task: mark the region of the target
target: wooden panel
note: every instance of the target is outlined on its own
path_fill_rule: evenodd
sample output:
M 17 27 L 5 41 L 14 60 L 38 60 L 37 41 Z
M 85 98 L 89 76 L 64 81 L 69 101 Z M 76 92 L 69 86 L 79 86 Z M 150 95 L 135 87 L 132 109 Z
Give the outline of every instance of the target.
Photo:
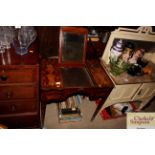
M 33 69 L 26 69 L 22 68 L 24 69 L 20 68 L 22 69 L 0 69 L 0 84 L 11 83 L 20 83 L 29 82 L 33 82 L 37 79 L 34 79 L 35 75 L 34 77 L 34 73 Z
M 90 73 L 98 87 L 106 87 L 110 88 L 109 87 L 113 88 L 113 84 L 111 80 L 108 76 L 103 68 L 100 63 L 100 61 L 96 61 L 90 60 L 92 61 L 87 61 L 87 62 L 86 64 Z
M 100 58 L 102 55 L 104 51 L 106 44 L 101 42 L 101 41 L 94 42 L 89 40 L 87 46 L 86 58 L 91 60 Z
M 155 83 L 144 83 L 140 88 L 139 90 L 135 95 L 133 99 L 133 100 L 137 100 L 145 98 L 153 97 L 155 94 Z
M 131 84 L 129 85 L 116 85 L 116 86 L 112 91 L 109 97 L 110 100 L 114 100 L 119 102 L 130 101 L 133 97 L 136 92 L 140 86 L 142 84 Z
M 5 100 L 20 99 L 25 99 L 36 98 L 37 96 L 38 91 L 38 87 L 28 86 L 24 86 L 25 85 L 21 86 L 15 86 L 17 87 L 11 86 L 1 86 L 0 89 L 0 100 Z
M 30 112 L 34 112 L 36 111 L 38 106 L 38 102 L 36 101 L 30 101 L 32 100 L 28 101 L 23 100 L 19 101 L 14 101 L 8 102 L 10 101 L 4 102 L 5 101 L 1 102 L 0 103 L 0 114 L 13 114 L 17 113 Z
M 45 57 L 58 56 L 59 42 L 59 31 L 60 27 L 58 26 L 38 26 L 37 28 L 36 26 L 38 37 L 39 46 L 39 50 L 40 52 L 42 57 Z

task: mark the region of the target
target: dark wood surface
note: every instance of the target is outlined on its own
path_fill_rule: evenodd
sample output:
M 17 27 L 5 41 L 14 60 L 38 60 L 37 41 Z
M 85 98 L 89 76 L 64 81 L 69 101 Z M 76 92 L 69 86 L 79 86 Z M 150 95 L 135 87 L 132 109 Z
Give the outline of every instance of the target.
M 35 43 L 30 46 L 28 54 L 21 56 L 16 54 L 16 53 L 13 47 L 11 49 L 7 50 L 0 57 L 1 62 L 0 63 L 0 123 L 5 125 L 9 128 L 40 128 L 41 126 L 40 113 L 39 90 L 39 53 L 37 50 L 37 43 L 36 45 Z M 4 60 L 1 59 L 4 58 Z M 4 63 L 5 60 L 5 65 Z
M 60 102 L 65 100 L 69 97 L 73 95 L 79 94 L 83 95 L 88 96 L 90 100 L 96 100 L 100 98 L 102 98 L 102 103 L 100 104 L 103 104 L 113 88 L 113 84 L 104 70 L 100 64 L 100 62 L 96 60 L 91 61 L 87 61 L 86 66 L 85 66 L 87 69 L 91 79 L 93 81 L 93 85 L 89 87 L 75 87 L 77 86 L 68 87 L 64 86 L 62 75 L 60 70 L 60 66 L 58 64 L 58 59 L 43 59 L 41 65 L 41 99 L 43 103 Z M 98 112 L 98 108 L 97 108 L 94 115 L 93 116 L 92 120 L 94 119 Z M 71 78 L 73 77 L 69 77 L 67 78 Z
M 93 60 L 93 59 L 97 59 L 101 58 L 102 55 L 104 51 L 106 44 L 107 43 L 103 43 L 101 40 L 97 41 L 91 41 L 89 38 L 87 45 L 87 52 L 86 59 Z
M 38 41 L 39 51 L 42 57 L 46 58 L 49 57 L 54 56 L 58 56 L 59 46 L 59 34 L 60 26 L 37 26 L 36 28 L 38 36 Z
M 60 26 L 40 26 L 36 27 L 38 35 L 39 50 L 42 56 L 43 57 L 45 58 L 54 56 L 58 56 L 59 54 L 59 38 Z M 102 54 L 104 50 L 105 46 L 105 44 L 100 41 L 96 42 L 89 42 L 89 40 L 87 44 L 86 55 L 86 59 L 98 59 Z M 95 29 L 98 31 L 96 32 L 102 33 L 106 31 L 110 32 L 110 31 L 115 29 L 117 27 L 107 27 L 103 26 L 93 27 L 86 26 L 83 28 L 87 28 L 88 32 L 92 30 L 90 29 Z
M 59 46 L 59 53 L 57 58 L 48 58 L 42 59 L 41 64 L 41 100 L 44 106 L 48 103 L 55 102 L 60 102 L 65 100 L 69 97 L 73 95 L 79 94 L 83 95 L 88 96 L 90 100 L 96 100 L 100 98 L 102 98 L 100 106 L 101 105 L 102 105 L 110 93 L 113 88 L 113 84 L 112 82 L 100 64 L 99 59 L 96 58 L 96 60 L 89 61 L 86 59 L 87 39 L 88 30 L 86 28 L 76 27 L 62 27 L 61 29 L 60 27 Z M 81 58 L 78 63 L 71 59 L 72 61 L 71 63 L 69 58 L 69 60 L 65 62 L 65 66 L 62 62 L 62 56 L 64 43 L 64 39 L 66 39 L 63 35 L 64 32 L 71 33 L 77 36 L 77 35 L 81 34 L 85 38 L 82 43 L 84 46 L 83 50 L 78 52 L 82 52 L 83 56 L 81 61 Z M 99 110 L 98 106 L 94 113 L 91 120 L 93 120 L 97 114 Z M 76 44 L 68 45 L 70 47 L 75 46 L 76 48 L 77 42 Z M 75 51 L 71 49 L 67 52 L 73 52 L 72 55 Z M 77 70 L 77 73 L 74 72 L 74 70 Z M 78 75 L 78 74 L 83 74 L 79 76 Z M 86 82 L 83 81 L 86 80 Z
M 0 54 L 0 65 L 4 66 L 9 65 L 11 68 L 11 66 L 13 67 L 15 65 L 37 65 L 39 61 L 39 52 L 37 47 L 37 43 L 35 43 L 31 45 L 28 49 L 28 53 L 22 56 L 18 54 L 16 54 L 15 49 L 12 45 L 10 49 L 6 49 L 5 52 L 6 53 Z

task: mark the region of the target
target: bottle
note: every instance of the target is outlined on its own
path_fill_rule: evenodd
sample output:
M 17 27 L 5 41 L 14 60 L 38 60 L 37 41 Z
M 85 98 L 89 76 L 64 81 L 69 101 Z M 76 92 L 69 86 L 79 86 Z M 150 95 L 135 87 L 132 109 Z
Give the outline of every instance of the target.
M 122 54 L 123 48 L 123 41 L 122 40 L 118 40 L 115 45 L 111 48 L 110 59 L 112 62 L 116 62 L 121 54 Z

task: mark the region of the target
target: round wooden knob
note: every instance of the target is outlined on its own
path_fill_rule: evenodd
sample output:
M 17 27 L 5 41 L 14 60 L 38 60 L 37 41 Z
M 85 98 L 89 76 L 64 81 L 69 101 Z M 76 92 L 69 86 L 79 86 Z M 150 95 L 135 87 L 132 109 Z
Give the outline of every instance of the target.
M 6 81 L 8 78 L 8 76 L 4 74 L 5 75 L 1 75 L 0 77 L 2 81 Z

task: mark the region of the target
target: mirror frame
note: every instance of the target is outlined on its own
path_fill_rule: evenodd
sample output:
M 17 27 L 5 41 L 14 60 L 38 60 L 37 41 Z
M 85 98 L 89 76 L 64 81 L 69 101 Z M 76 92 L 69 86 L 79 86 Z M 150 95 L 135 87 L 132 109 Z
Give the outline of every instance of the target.
M 84 28 L 78 27 L 61 27 L 60 30 L 59 45 L 59 57 L 58 61 L 61 66 L 78 66 L 83 65 L 85 64 L 86 52 L 87 40 L 88 30 Z M 63 50 L 64 46 L 64 33 L 67 32 L 76 34 L 80 34 L 84 35 L 84 47 L 82 52 L 83 56 L 82 57 L 82 61 L 68 61 L 63 62 L 62 59 Z

